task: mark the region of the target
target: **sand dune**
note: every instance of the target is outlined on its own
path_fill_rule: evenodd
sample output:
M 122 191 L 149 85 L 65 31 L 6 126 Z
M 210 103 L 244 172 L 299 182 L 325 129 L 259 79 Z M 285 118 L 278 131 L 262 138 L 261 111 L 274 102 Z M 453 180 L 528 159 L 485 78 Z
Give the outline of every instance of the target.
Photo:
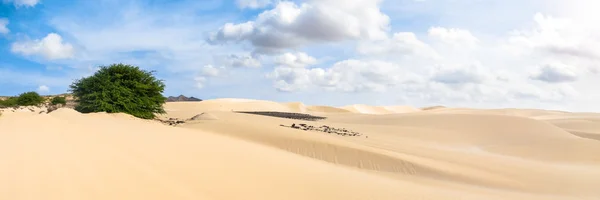
M 421 110 L 416 108 L 408 106 L 375 106 L 356 104 L 357 105 L 352 105 L 341 107 L 342 108 L 354 113 L 367 114 L 389 114 L 406 113 L 415 112 Z
M 176 127 L 167 126 L 155 121 L 137 119 L 125 114 L 81 114 L 71 109 L 60 109 L 46 115 L 33 112 L 5 112 L 0 118 L 0 159 L 7 164 L 0 166 L 0 176 L 9 181 L 0 182 L 0 199 L 476 199 L 600 199 L 600 114 L 518 109 L 501 109 L 487 110 L 460 108 L 419 109 L 403 106 L 391 107 L 356 105 L 339 108 L 324 106 L 308 106 L 298 102 L 286 103 L 241 99 L 219 99 L 199 102 L 175 102 L 166 104 L 167 115 L 161 116 L 193 120 Z M 320 121 L 305 121 L 239 113 L 231 111 L 270 111 L 314 113 L 328 118 Z M 349 129 L 360 132 L 360 136 L 352 137 L 313 131 L 305 131 L 286 127 L 293 123 Z

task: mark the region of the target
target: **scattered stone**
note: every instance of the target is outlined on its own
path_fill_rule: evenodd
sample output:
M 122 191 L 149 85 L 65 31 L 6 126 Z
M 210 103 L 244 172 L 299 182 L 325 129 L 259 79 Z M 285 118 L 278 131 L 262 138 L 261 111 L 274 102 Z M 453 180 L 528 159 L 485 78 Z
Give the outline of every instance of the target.
M 338 129 L 340 128 L 335 128 L 328 126 L 325 125 L 318 127 L 313 126 L 305 124 L 295 124 L 295 123 L 288 127 L 305 131 L 317 131 L 326 133 L 331 134 L 336 134 L 342 136 L 362 136 L 362 134 L 354 131 L 348 130 L 344 128 Z M 279 126 L 284 126 L 285 128 L 284 124 Z M 365 137 L 368 138 L 368 136 Z
M 187 121 L 196 120 L 215 120 L 219 119 L 219 118 L 209 113 L 203 113 L 196 115 L 193 117 L 187 120 Z
M 166 125 L 173 126 L 178 126 L 176 125 L 184 124 L 191 121 L 206 120 L 215 120 L 219 119 L 215 116 L 208 113 L 203 113 L 199 114 L 194 116 L 194 117 L 187 119 L 172 118 L 164 119 L 154 119 Z

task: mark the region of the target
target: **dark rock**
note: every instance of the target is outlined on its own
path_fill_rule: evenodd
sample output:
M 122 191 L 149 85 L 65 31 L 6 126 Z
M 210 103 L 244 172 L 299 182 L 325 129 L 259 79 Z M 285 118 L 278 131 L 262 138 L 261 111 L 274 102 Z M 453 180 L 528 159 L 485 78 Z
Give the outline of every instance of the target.
M 342 136 L 360 136 L 363 134 L 342 128 L 336 128 L 324 125 L 317 128 L 315 126 L 304 124 L 297 124 L 293 123 L 290 127 L 291 128 L 297 129 L 305 131 L 316 131 L 331 134 L 336 134 Z M 279 126 L 283 126 L 285 125 L 281 125 Z
M 187 97 L 183 95 L 180 95 L 176 97 L 172 96 L 169 96 L 166 101 L 169 102 L 176 102 L 193 101 L 202 101 L 202 99 L 200 99 L 193 97 Z

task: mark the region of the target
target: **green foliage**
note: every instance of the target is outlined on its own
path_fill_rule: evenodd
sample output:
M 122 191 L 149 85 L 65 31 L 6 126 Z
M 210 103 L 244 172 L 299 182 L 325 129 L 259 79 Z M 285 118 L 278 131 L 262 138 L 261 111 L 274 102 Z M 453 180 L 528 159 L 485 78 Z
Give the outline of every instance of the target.
M 19 95 L 16 100 L 17 105 L 22 106 L 36 106 L 41 104 L 46 100 L 36 92 L 27 92 Z
M 101 66 L 99 70 L 92 76 L 77 80 L 69 86 L 74 96 L 77 103 L 76 110 L 83 113 L 99 112 L 116 113 L 127 113 L 139 118 L 148 119 L 154 118 L 156 113 L 165 113 L 162 106 L 166 100 L 161 93 L 164 91 L 165 85 L 161 80 L 156 79 L 153 75 L 153 71 L 146 71 L 134 66 L 122 64 L 113 64 L 109 66 Z
M 59 105 L 59 104 L 64 106 L 65 104 L 66 106 L 66 99 L 65 97 L 57 96 L 55 97 L 53 97 L 50 102 L 52 106 L 53 105 Z
M 15 107 L 17 107 L 18 106 L 17 101 L 17 97 L 9 97 L 8 99 L 4 100 L 0 100 L 0 108 Z
M 8 107 L 29 106 L 37 106 L 43 103 L 44 103 L 45 99 L 36 92 L 25 92 L 27 93 L 23 93 L 16 97 L 9 97 L 8 99 L 4 100 L 0 100 L 0 107 Z

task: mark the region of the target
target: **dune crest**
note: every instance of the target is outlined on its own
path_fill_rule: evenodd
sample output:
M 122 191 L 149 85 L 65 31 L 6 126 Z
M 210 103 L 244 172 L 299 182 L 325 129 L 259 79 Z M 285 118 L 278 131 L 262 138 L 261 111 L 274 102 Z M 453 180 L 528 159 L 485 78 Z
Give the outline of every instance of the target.
M 5 164 L 0 167 L 0 176 L 10 181 L 0 182 L 0 199 L 134 199 L 363 199 L 545 199 L 567 200 L 600 198 L 598 187 L 600 176 L 600 140 L 594 139 L 600 132 L 600 114 L 520 109 L 479 109 L 457 108 L 421 109 L 404 106 L 381 106 L 353 105 L 340 108 L 304 104 L 300 102 L 283 103 L 244 99 L 217 99 L 198 102 L 170 102 L 165 105 L 166 114 L 160 117 L 179 121 L 176 126 L 168 126 L 155 121 L 137 119 L 129 115 L 100 113 L 82 114 L 72 109 L 60 108 L 48 114 L 4 111 L 0 119 L 0 158 Z M 239 113 L 241 111 L 283 112 L 324 117 L 312 121 Z M 289 125 L 305 127 L 330 127 L 319 131 L 294 128 Z M 337 134 L 330 131 L 352 130 L 361 134 Z
M 408 106 L 374 106 L 358 104 L 353 105 L 340 107 L 354 113 L 367 114 L 389 114 L 408 113 L 420 111 L 420 109 Z

